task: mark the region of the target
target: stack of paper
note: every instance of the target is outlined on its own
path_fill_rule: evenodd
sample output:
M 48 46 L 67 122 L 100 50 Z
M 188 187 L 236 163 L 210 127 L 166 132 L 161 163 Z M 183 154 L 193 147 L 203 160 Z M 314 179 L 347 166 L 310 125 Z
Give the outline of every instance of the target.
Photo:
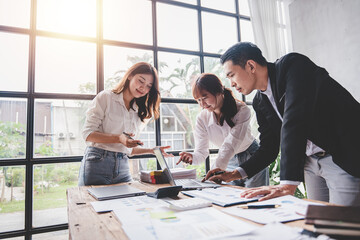
M 174 179 L 196 179 L 196 169 L 191 169 L 179 168 L 170 169 L 170 170 Z

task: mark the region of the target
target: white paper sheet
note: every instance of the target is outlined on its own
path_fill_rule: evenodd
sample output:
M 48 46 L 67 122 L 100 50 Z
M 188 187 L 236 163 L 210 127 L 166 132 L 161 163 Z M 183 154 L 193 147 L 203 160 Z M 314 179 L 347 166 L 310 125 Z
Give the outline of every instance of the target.
M 238 240 L 265 240 L 263 239 L 270 240 L 316 240 L 314 239 L 321 240 L 331 240 L 331 238 L 327 236 L 323 235 L 316 237 L 312 237 L 307 235 L 301 234 L 303 230 L 302 228 L 290 227 L 280 223 L 271 223 L 256 229 L 250 233 L 232 238 L 226 238 L 229 240 L 235 239 Z
M 210 188 L 199 190 L 183 191 L 182 193 L 189 196 L 202 198 L 210 201 L 215 204 L 222 206 L 227 206 L 231 205 L 255 201 L 260 197 L 250 198 L 242 198 L 241 199 L 240 194 L 245 191 L 240 189 L 228 187 L 222 187 L 218 188 Z
M 308 205 L 313 204 L 317 204 L 297 198 L 293 196 L 288 195 L 268 200 L 255 203 L 247 204 L 250 205 L 254 205 L 277 204 L 282 206 L 275 208 L 253 209 L 242 209 L 237 207 L 237 206 L 221 210 L 227 213 L 237 216 L 245 218 L 258 223 L 265 224 L 273 222 L 285 222 L 303 219 L 305 215 L 306 211 Z
M 258 227 L 255 226 L 229 216 L 214 208 L 203 208 L 198 210 L 185 211 L 176 213 L 176 219 L 169 219 L 168 221 L 160 219 L 151 219 L 158 239 L 164 240 L 175 239 L 220 239 L 231 236 L 237 236 L 248 233 Z
M 116 199 L 111 200 L 99 201 L 91 202 L 91 204 L 96 212 L 108 212 L 117 209 L 125 208 L 130 207 L 141 207 L 142 205 L 153 204 L 159 204 L 168 205 L 161 200 L 146 196 L 135 196 L 137 197 L 132 197 Z
M 145 208 L 140 208 L 132 207 L 114 210 L 114 213 L 121 223 L 125 232 L 130 239 L 158 239 L 162 240 L 177 239 L 217 239 L 229 236 L 235 236 L 248 233 L 256 228 L 255 226 L 236 219 L 213 208 L 207 208 L 185 211 L 175 211 L 163 206 L 152 207 L 154 206 L 148 206 Z

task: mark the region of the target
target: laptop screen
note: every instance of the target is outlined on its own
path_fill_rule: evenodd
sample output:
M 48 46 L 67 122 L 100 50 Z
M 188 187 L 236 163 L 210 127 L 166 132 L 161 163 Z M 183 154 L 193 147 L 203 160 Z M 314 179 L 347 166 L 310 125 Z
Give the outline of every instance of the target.
M 164 157 L 161 152 L 160 148 L 156 147 L 154 149 L 154 153 L 159 164 L 164 173 L 167 178 L 169 182 L 172 186 L 175 186 L 175 183 L 173 178 L 166 161 Z

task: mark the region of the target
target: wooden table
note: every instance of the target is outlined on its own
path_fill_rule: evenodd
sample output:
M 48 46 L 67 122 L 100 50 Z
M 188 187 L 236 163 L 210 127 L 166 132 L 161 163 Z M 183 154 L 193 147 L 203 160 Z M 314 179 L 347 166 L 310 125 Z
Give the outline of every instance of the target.
M 92 196 L 88 194 L 87 189 L 91 187 L 91 185 L 86 187 L 76 187 L 67 189 L 68 211 L 69 239 L 75 240 L 82 239 L 86 240 L 91 239 L 95 239 L 99 240 L 104 239 L 108 240 L 113 239 L 128 239 L 121 227 L 121 223 L 117 220 L 112 212 L 104 213 L 99 214 L 95 212 L 90 203 L 91 202 L 96 201 Z M 157 188 L 169 186 L 169 184 L 152 184 L 140 182 L 132 182 L 130 185 L 147 192 L 154 192 Z M 314 228 L 310 225 L 306 225 L 303 220 L 299 220 L 291 222 L 285 224 L 289 226 L 300 227 L 311 231 Z M 239 217 L 237 218 L 255 225 L 264 226 Z M 177 196 L 180 198 L 189 198 L 181 193 Z M 222 208 L 218 206 L 213 205 L 213 207 Z M 94 187 L 101 187 L 99 186 L 92 186 Z

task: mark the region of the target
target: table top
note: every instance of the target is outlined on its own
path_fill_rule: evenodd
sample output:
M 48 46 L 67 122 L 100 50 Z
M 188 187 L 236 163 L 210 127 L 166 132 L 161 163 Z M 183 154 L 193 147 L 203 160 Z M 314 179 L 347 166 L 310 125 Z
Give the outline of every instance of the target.
M 88 193 L 87 189 L 93 187 L 102 187 L 100 186 L 86 186 L 67 189 L 68 213 L 69 239 L 75 240 L 80 239 L 128 239 L 125 233 L 121 227 L 121 223 L 116 218 L 112 212 L 102 213 L 96 213 L 90 203 L 90 202 L 97 201 Z M 160 188 L 169 186 L 169 184 L 153 184 L 141 182 L 132 182 L 130 183 L 125 183 L 147 192 L 153 192 Z M 289 226 L 300 227 L 312 231 L 314 226 L 310 225 L 306 225 L 303 220 L 299 220 L 291 222 L 285 224 Z M 242 218 L 234 216 L 234 217 L 255 225 L 264 226 Z M 188 198 L 188 197 L 179 192 L 178 198 Z M 214 205 L 212 206 L 216 208 L 223 208 L 218 206 Z M 237 186 L 228 186 L 232 188 Z

